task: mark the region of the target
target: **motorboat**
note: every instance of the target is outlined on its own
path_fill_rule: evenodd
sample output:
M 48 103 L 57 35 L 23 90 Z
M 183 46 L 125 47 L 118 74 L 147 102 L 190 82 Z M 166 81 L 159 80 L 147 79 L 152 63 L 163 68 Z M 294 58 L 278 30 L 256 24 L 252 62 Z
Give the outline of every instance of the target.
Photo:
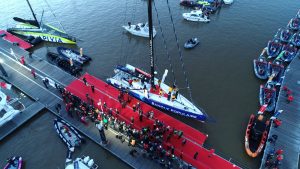
M 224 4 L 229 5 L 233 3 L 233 0 L 223 0 Z
M 133 25 L 129 22 L 127 26 L 122 26 L 125 30 L 134 35 L 144 37 L 149 38 L 149 28 L 148 23 L 144 24 L 146 23 L 139 23 L 135 25 Z M 154 27 L 153 28 L 153 37 L 155 37 L 156 33 L 156 31 Z
M 288 26 L 288 28 L 294 31 L 298 31 L 300 28 L 300 18 L 293 18 L 289 21 Z
M 293 60 L 297 54 L 297 50 L 298 51 L 296 47 L 292 44 L 286 44 L 288 45 L 284 45 L 282 49 L 282 51 L 278 56 L 278 58 L 282 59 L 285 62 L 289 62 Z
M 82 70 L 82 65 L 77 63 L 78 62 L 74 62 L 71 66 L 70 59 L 60 55 L 56 53 L 51 52 L 47 52 L 47 57 L 52 61 L 50 62 L 55 64 L 59 67 L 68 72 L 72 75 L 76 76 L 79 75 Z
M 271 64 L 271 62 L 269 63 L 270 67 L 269 72 L 269 80 L 267 81 L 271 81 L 276 85 L 281 85 L 282 81 L 283 81 L 285 68 L 282 62 L 283 61 L 281 61 L 277 59 L 275 59 Z
M 292 31 L 288 30 L 290 29 L 284 29 L 286 30 L 281 30 L 280 36 L 280 40 L 283 42 L 288 43 L 289 42 L 293 35 Z
M 32 37 L 36 38 L 40 38 L 44 41 L 60 43 L 72 44 L 76 44 L 76 38 L 69 35 L 66 32 L 46 23 L 44 23 L 41 21 L 39 22 L 36 17 L 35 13 L 34 13 L 32 8 L 31 5 L 28 0 L 26 0 L 34 18 L 34 20 L 28 20 L 17 17 L 12 18 L 17 22 L 19 22 L 15 27 L 9 28 L 8 27 L 7 31 L 13 34 L 22 36 L 27 38 Z
M 290 42 L 295 46 L 299 48 L 300 46 L 300 32 L 298 32 L 294 34 Z
M 202 8 L 202 5 L 193 0 L 181 0 L 180 5 L 193 8 Z
M 217 9 L 217 7 L 210 5 L 205 5 L 197 3 L 197 1 L 193 0 L 181 0 L 180 3 L 180 5 L 187 7 L 189 7 L 195 9 L 202 9 L 208 11 L 210 13 L 215 13 Z
M 71 156 L 71 152 L 69 151 L 68 150 L 68 154 L 65 164 L 65 169 L 98 169 L 99 167 L 96 163 L 95 165 L 94 159 L 90 158 L 89 156 L 85 156 L 79 157 L 74 160 L 73 160 Z
M 55 129 L 59 136 L 67 146 L 70 151 L 74 153 L 75 147 L 79 147 L 80 145 L 84 140 L 82 136 L 69 124 L 65 121 L 61 119 L 55 119 L 54 121 L 54 125 Z
M 264 49 L 262 53 L 259 57 L 258 59 L 254 59 L 253 61 L 254 71 L 256 76 L 260 79 L 266 79 L 268 78 L 268 74 L 269 72 L 270 66 L 265 57 L 263 56 L 265 49 Z
M 16 116 L 21 113 L 21 111 L 13 108 L 11 105 L 13 102 L 17 101 L 17 99 L 13 99 L 8 101 L 7 99 L 7 95 L 0 91 L 0 122 L 0 127 L 6 123 L 11 120 Z
M 78 52 L 72 49 L 67 48 L 63 47 L 57 47 L 57 50 L 58 54 L 70 60 L 70 59 L 75 62 L 79 64 L 80 65 L 82 65 L 90 61 L 91 59 L 92 58 L 86 55 L 82 54 L 82 52 Z
M 264 85 L 260 85 L 259 97 L 259 101 L 261 106 L 266 105 L 267 105 L 266 110 L 267 111 L 269 112 L 274 110 L 275 109 L 276 101 L 276 90 L 275 86 L 272 82 L 268 82 Z
M 210 6 L 211 4 L 211 3 L 205 0 L 197 0 L 196 2 L 201 5 L 204 6 Z
M 281 51 L 282 47 L 282 45 L 279 39 L 275 38 L 274 39 L 269 41 L 267 47 L 267 52 L 268 58 L 273 58 L 278 56 Z
M 191 102 L 178 92 L 178 90 L 175 85 L 171 87 L 163 82 L 165 78 L 168 71 L 166 70 L 162 79 L 163 80 L 154 79 L 154 88 L 150 83 L 151 75 L 131 65 L 127 64 L 125 66 L 119 65 L 114 69 L 115 75 L 112 77 L 107 79 L 108 83 L 119 89 L 128 90 L 128 93 L 138 99 L 148 104 L 166 111 L 193 118 L 201 121 L 205 121 L 207 117 L 204 111 L 198 108 Z
M 7 161 L 6 165 L 5 165 L 4 169 L 21 169 L 25 166 L 23 166 L 23 161 L 21 156 L 12 156 L 14 157 L 10 157 Z
M 183 18 L 189 21 L 202 22 L 206 22 L 207 24 L 210 20 L 208 16 L 209 15 L 204 15 L 201 10 L 194 10 L 189 13 L 184 13 L 182 14 Z
M 198 38 L 193 38 L 189 39 L 184 45 L 184 48 L 189 49 L 193 48 L 199 44 L 199 42 Z
M 263 105 L 260 109 L 259 113 L 257 115 L 251 114 L 250 117 L 247 127 L 245 135 L 245 148 L 246 152 L 249 156 L 254 158 L 258 156 L 262 151 L 265 145 L 267 140 L 270 122 L 267 119 L 263 114 L 266 108 L 266 105 Z

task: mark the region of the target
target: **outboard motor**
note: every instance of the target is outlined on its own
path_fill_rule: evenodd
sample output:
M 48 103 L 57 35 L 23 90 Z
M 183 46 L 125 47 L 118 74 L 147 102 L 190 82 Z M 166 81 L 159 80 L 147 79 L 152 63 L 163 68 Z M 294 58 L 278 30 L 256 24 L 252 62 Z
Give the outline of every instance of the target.
M 92 159 L 90 160 L 89 160 L 87 164 L 89 166 L 87 167 L 92 167 L 94 164 L 94 160 Z
M 89 155 L 88 157 L 87 155 L 83 160 L 84 163 L 87 164 L 88 164 L 88 163 L 90 159 Z

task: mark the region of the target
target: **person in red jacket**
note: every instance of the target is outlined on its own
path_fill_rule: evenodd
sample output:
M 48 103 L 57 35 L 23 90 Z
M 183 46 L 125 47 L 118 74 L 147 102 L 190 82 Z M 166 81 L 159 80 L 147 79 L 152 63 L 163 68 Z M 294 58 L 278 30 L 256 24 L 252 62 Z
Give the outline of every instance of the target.
M 274 124 L 275 124 L 275 128 L 279 127 L 282 123 L 282 121 L 276 118 L 276 119 L 273 120 Z

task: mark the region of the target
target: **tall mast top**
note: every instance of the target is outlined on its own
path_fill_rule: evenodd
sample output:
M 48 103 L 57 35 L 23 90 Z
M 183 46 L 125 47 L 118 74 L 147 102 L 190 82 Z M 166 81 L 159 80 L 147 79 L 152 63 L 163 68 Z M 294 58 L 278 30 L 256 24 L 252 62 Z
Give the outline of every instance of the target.
M 33 10 L 30 3 L 29 4 L 29 0 L 26 0 L 29 6 L 33 16 L 39 28 L 40 28 L 40 25 Z
M 148 18 L 149 34 L 149 38 L 150 54 L 150 62 L 151 72 L 150 70 L 151 78 L 151 86 L 154 87 L 154 59 L 153 42 L 153 31 L 152 14 L 152 0 L 148 0 Z

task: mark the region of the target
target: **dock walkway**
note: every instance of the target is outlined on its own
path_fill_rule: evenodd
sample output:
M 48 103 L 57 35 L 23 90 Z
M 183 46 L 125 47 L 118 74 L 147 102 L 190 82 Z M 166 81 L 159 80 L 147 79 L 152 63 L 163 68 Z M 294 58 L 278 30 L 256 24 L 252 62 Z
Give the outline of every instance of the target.
M 282 125 L 276 128 L 275 128 L 273 122 L 271 125 L 268 138 L 271 138 L 273 134 L 278 136 L 277 142 L 273 143 L 267 142 L 261 164 L 260 168 L 262 169 L 266 168 L 265 166 L 267 157 L 270 152 L 275 151 L 275 153 L 278 149 L 282 149 L 284 157 L 280 166 L 280 168 L 293 169 L 297 169 L 299 166 L 300 142 L 300 59 L 297 57 L 291 62 L 286 71 L 284 80 L 280 90 L 275 111 L 282 110 L 284 111 L 278 116 L 278 119 L 282 120 Z M 285 86 L 292 91 L 292 94 L 294 98 L 294 102 L 288 103 L 287 100 L 286 91 L 282 90 L 283 86 Z

